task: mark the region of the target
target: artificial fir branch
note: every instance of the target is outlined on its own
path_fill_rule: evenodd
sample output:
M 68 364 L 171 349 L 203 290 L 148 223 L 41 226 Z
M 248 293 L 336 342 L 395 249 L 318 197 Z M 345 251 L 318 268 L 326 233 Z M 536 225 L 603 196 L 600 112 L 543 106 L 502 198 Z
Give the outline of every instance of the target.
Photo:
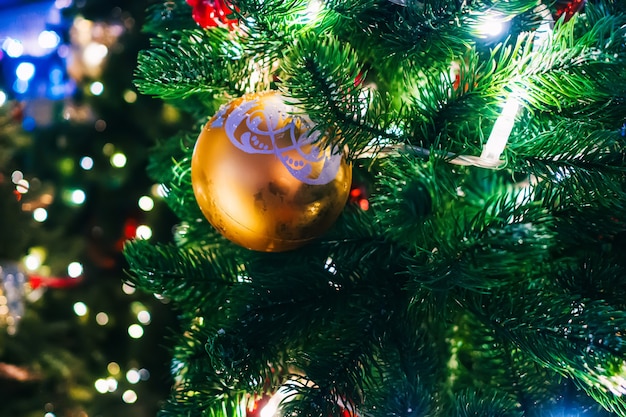
M 614 395 L 620 384 L 607 376 L 620 371 L 624 347 L 620 335 L 626 323 L 625 311 L 616 310 L 602 301 L 595 301 L 553 293 L 549 304 L 532 304 L 542 296 L 538 291 L 522 290 L 518 293 L 510 291 L 487 302 L 483 298 L 480 316 L 488 315 L 490 321 L 501 336 L 520 347 L 524 351 L 532 355 L 537 362 L 565 376 L 572 377 L 584 389 L 605 407 L 620 414 L 624 413 L 626 405 L 621 397 Z M 594 327 L 593 335 L 588 332 L 587 327 Z
M 245 82 L 251 63 L 243 58 L 240 44 L 232 39 L 232 35 L 226 28 L 213 28 L 209 30 L 191 29 L 169 32 L 167 38 L 159 37 L 152 40 L 152 48 L 141 53 L 138 58 L 138 67 L 135 82 L 139 90 L 143 93 L 166 99 L 178 99 L 196 95 L 217 96 L 225 94 L 235 98 L 250 88 Z
M 608 253 L 591 253 L 587 250 L 585 255 L 579 264 L 572 265 L 567 268 L 560 271 L 557 277 L 558 283 L 565 289 L 571 293 L 580 297 L 587 297 L 594 300 L 604 300 L 622 310 L 626 310 L 626 266 L 618 263 L 619 259 L 612 256 Z
M 160 183 L 165 183 L 169 184 L 174 182 L 177 177 L 175 169 L 163 169 L 163 166 L 178 165 L 175 161 L 180 161 L 187 157 L 190 149 L 192 149 L 197 138 L 197 134 L 186 133 L 182 133 L 164 140 L 159 140 L 154 148 L 151 149 L 147 172 L 150 178 Z
M 142 30 L 143 32 L 156 35 L 165 32 L 185 29 L 194 27 L 195 23 L 192 18 L 191 7 L 187 4 L 185 0 L 163 0 L 149 5 L 146 10 L 146 18 Z
M 623 96 L 624 91 L 614 90 L 615 81 L 622 78 L 624 74 L 622 63 L 626 61 L 626 53 L 620 46 L 620 40 L 624 35 L 624 25 L 626 15 L 617 14 L 579 23 L 577 16 L 566 22 L 558 21 L 548 41 L 536 51 L 534 58 L 524 60 L 525 64 L 519 75 L 518 81 L 521 96 L 527 100 L 530 109 L 577 112 L 592 104 L 597 104 L 586 112 L 591 115 L 593 110 L 600 111 L 614 97 Z M 583 36 L 574 36 L 574 30 L 586 30 Z M 610 54 L 612 59 L 607 59 Z
M 224 297 L 236 276 L 239 268 L 234 259 L 218 257 L 208 251 L 178 249 L 172 245 L 150 246 L 144 241 L 135 241 L 126 245 L 124 252 L 128 255 L 130 276 L 143 288 L 170 298 L 178 303 L 189 302 L 201 309 L 206 308 L 217 309 L 224 302 L 217 302 L 218 306 L 211 307 L 207 300 L 212 299 L 216 301 Z M 183 284 L 190 279 L 196 280 L 197 286 L 190 286 Z M 202 270 L 202 274 L 197 273 L 198 268 Z
M 359 83 L 359 77 L 365 78 L 354 50 L 347 45 L 343 45 L 331 36 L 321 40 L 317 37 L 307 36 L 302 38 L 283 65 L 287 77 L 284 82 L 284 86 L 294 98 L 301 102 L 311 118 L 318 124 L 317 128 L 323 132 L 336 132 L 334 136 L 327 135 L 321 146 L 333 145 L 341 149 L 346 145 L 349 157 L 353 157 L 371 144 L 373 138 L 385 139 L 395 142 L 399 141 L 397 135 L 389 131 L 383 123 L 395 114 L 381 98 L 376 99 L 374 94 L 367 94 Z

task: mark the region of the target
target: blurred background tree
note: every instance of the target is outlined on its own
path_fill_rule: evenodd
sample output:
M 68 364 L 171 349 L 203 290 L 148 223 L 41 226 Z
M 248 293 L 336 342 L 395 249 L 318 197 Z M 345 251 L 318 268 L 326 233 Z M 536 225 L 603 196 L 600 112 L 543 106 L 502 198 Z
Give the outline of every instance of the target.
M 175 318 L 165 304 L 169 301 L 141 293 L 125 282 L 125 266 L 121 251 L 124 241 L 138 235 L 156 241 L 170 237 L 174 219 L 161 200 L 159 186 L 146 177 L 147 153 L 157 140 L 179 129 L 182 115 L 160 101 L 136 94 L 132 82 L 137 52 L 148 44 L 140 29 L 147 4 L 143 1 L 43 1 L 1 0 L 0 7 L 0 391 L 1 416 L 154 416 L 171 385 L 167 348 L 162 346 L 165 334 Z

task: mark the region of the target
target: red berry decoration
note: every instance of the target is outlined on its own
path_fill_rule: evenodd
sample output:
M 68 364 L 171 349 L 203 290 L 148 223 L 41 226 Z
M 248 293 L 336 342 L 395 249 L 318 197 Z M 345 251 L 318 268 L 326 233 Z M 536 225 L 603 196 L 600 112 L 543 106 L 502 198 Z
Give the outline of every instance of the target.
M 585 6 L 586 0 L 558 0 L 555 5 L 556 6 L 555 19 L 559 19 L 564 16 L 565 21 L 570 20 L 572 16 L 578 12 Z
M 236 19 L 230 19 L 228 16 L 232 14 L 233 10 L 232 6 L 228 0 L 185 0 L 192 8 L 192 16 L 198 25 L 204 28 L 226 25 L 232 28 L 237 21 Z

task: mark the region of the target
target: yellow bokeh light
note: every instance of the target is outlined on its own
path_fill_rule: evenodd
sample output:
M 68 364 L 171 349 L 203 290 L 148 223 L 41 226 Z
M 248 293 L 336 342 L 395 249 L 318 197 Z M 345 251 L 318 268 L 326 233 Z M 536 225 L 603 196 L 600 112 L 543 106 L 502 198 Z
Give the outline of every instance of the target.
M 107 366 L 107 370 L 111 375 L 115 375 L 119 374 L 120 370 L 120 367 L 118 363 L 114 362 L 110 362 Z
M 137 99 L 137 95 L 134 91 L 130 90 L 126 90 L 123 95 L 124 100 L 128 103 L 134 103 Z
M 99 312 L 96 316 L 96 321 L 98 325 L 103 326 L 109 323 L 109 315 L 103 312 Z

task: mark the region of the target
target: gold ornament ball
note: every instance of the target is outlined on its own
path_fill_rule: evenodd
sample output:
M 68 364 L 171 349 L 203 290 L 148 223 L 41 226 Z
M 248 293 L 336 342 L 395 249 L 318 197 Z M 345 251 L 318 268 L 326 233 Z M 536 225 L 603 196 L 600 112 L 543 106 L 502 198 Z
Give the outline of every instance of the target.
M 351 185 L 352 169 L 343 156 L 328 149 L 321 149 L 313 143 L 319 136 L 311 120 L 296 107 L 287 103 L 279 92 L 269 91 L 245 95 L 226 104 L 210 119 L 201 132 L 194 148 L 191 165 L 192 185 L 196 200 L 205 217 L 226 238 L 246 248 L 258 251 L 277 252 L 295 249 L 320 236 L 330 228 L 345 207 Z

